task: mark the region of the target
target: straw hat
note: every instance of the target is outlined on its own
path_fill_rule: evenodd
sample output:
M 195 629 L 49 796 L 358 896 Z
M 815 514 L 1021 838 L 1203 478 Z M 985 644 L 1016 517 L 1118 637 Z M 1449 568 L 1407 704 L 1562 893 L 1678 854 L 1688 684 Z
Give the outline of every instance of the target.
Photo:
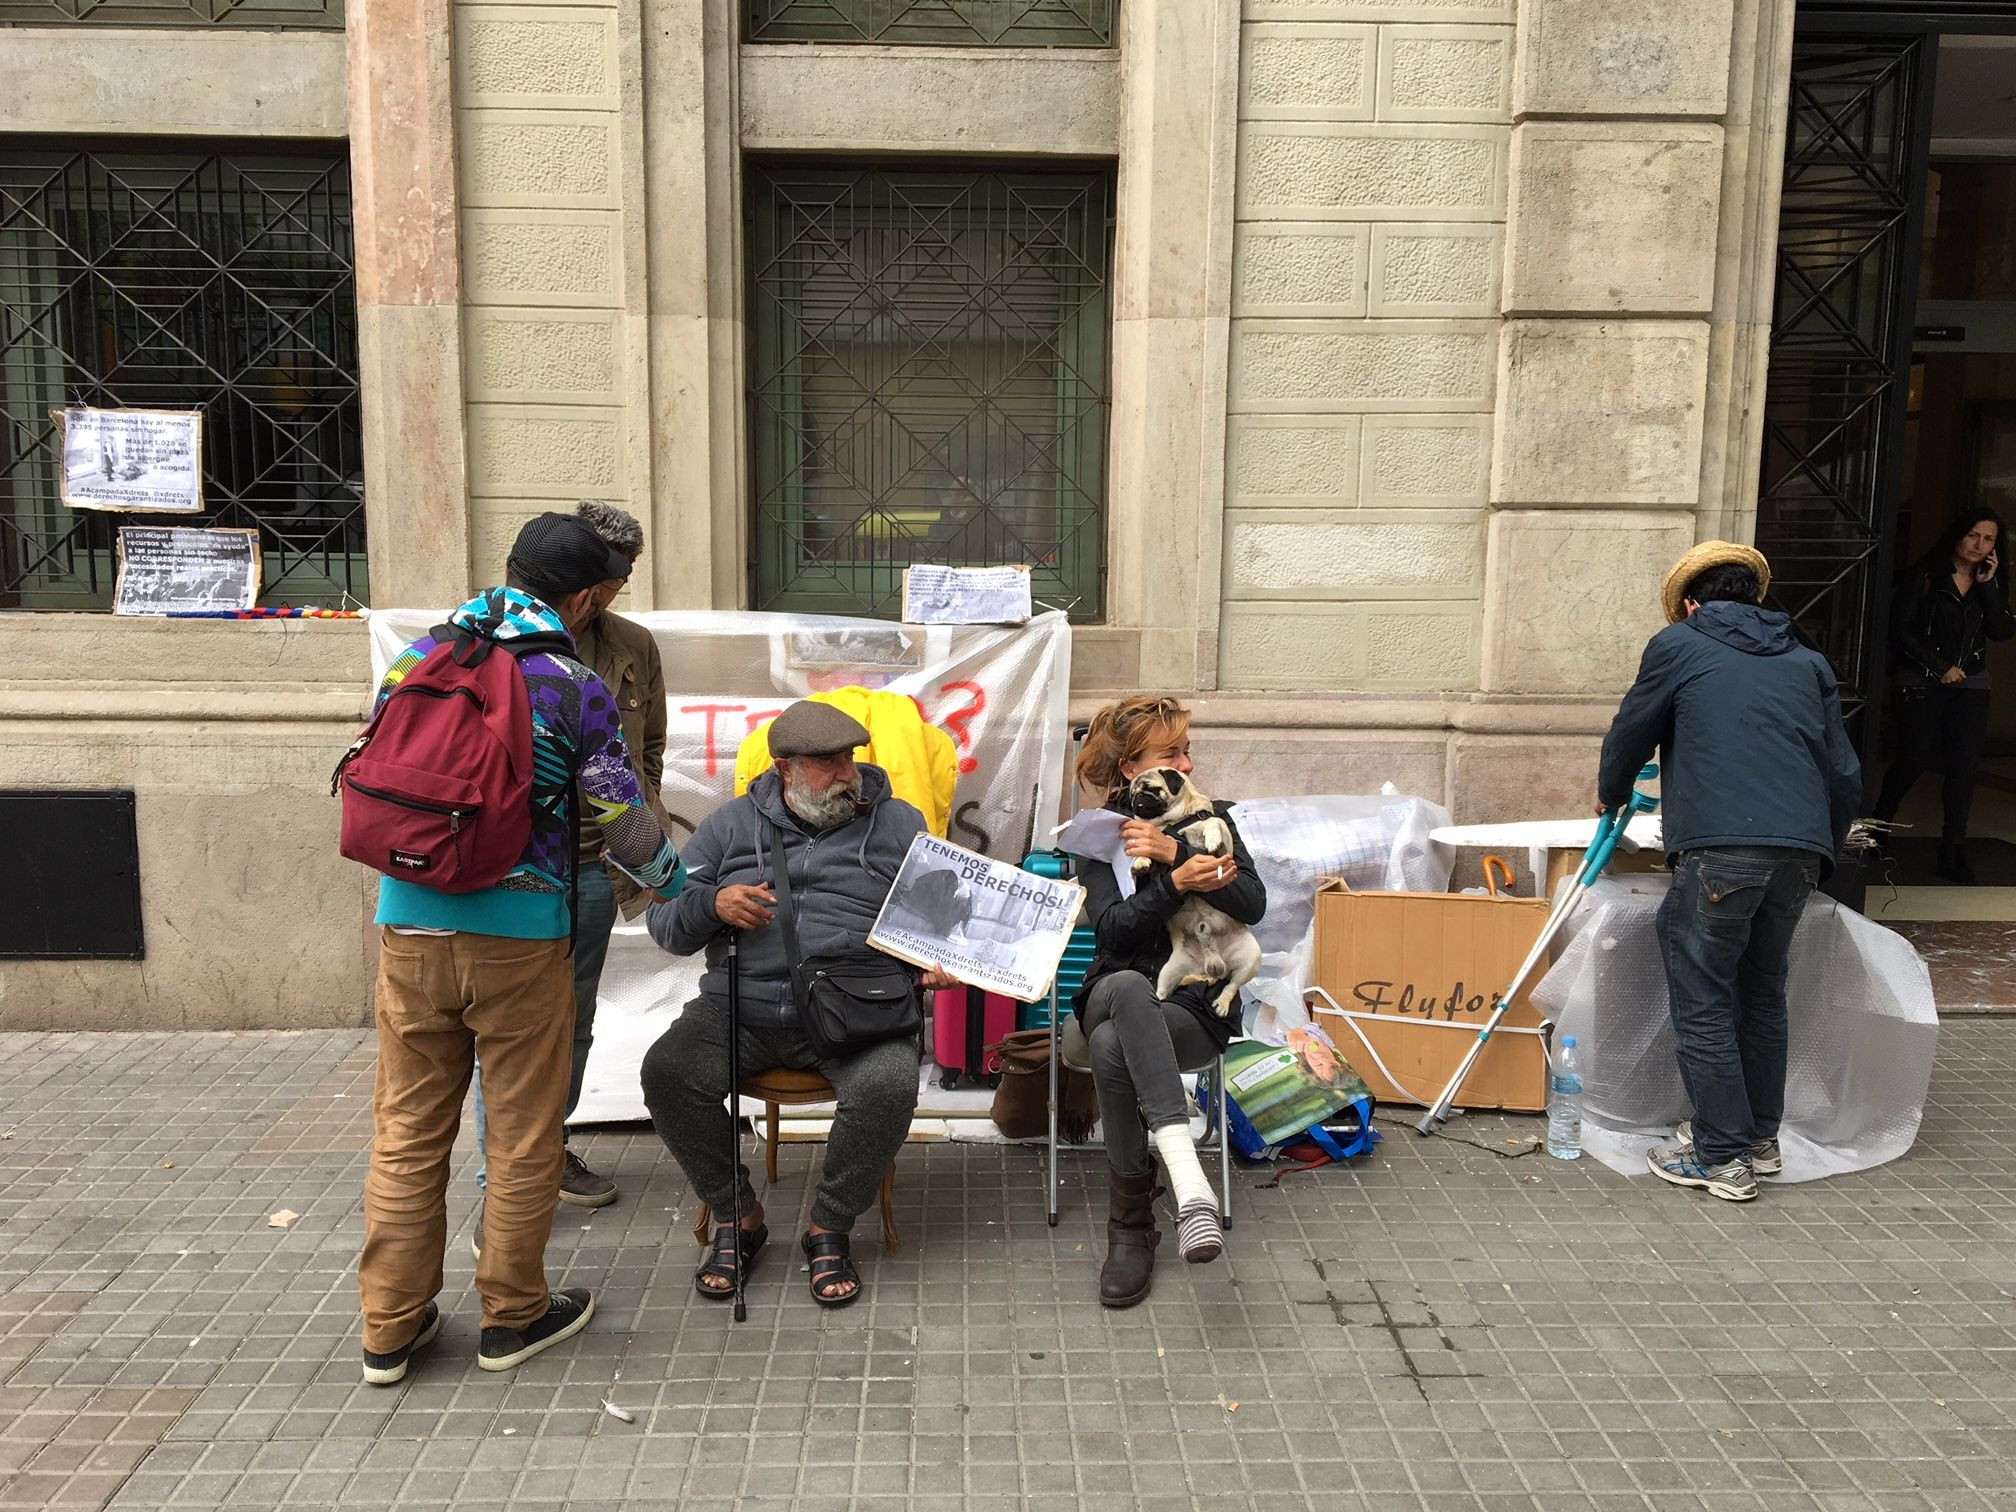
M 1717 540 L 1698 543 L 1684 555 L 1667 574 L 1661 589 L 1662 604 L 1669 623 L 1677 623 L 1686 617 L 1684 592 L 1700 574 L 1712 568 L 1725 565 L 1739 565 L 1749 568 L 1757 577 L 1760 590 L 1768 590 L 1771 578 L 1768 562 L 1760 552 L 1750 546 Z

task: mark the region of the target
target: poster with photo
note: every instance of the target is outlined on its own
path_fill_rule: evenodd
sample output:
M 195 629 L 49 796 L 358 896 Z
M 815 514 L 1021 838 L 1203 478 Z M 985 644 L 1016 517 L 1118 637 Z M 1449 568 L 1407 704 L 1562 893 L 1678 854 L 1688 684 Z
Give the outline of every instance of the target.
M 202 412 L 70 407 L 60 412 L 63 452 L 61 499 L 68 507 L 123 512 L 202 513 Z
M 904 572 L 904 621 L 916 625 L 978 624 L 987 623 L 1022 624 L 1031 619 L 1033 607 L 1031 568 L 1024 566 L 969 568 L 914 563 Z
M 1083 903 L 1084 889 L 1077 884 L 1044 878 L 1007 862 L 992 860 L 926 833 L 916 836 L 869 938 L 869 945 L 920 967 L 941 967 L 962 982 L 1028 1003 L 1045 998 Z
M 262 561 L 257 532 L 250 529 L 208 529 L 168 526 L 128 526 L 118 532 L 118 569 L 113 612 L 124 615 L 162 615 L 251 609 L 256 604 L 262 581 Z

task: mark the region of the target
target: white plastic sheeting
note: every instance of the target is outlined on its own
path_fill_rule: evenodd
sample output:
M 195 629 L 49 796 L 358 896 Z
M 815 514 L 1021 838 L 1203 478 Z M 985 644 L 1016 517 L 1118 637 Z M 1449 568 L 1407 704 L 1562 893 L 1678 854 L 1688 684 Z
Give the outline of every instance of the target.
M 958 747 L 960 772 L 949 839 L 998 859 L 1017 860 L 1048 843 L 1063 801 L 1071 643 L 1070 623 L 1062 612 L 1048 612 L 1021 626 L 921 627 L 833 616 L 739 612 L 658 612 L 627 616 L 654 633 L 664 665 L 669 709 L 662 798 L 682 842 L 711 810 L 731 796 L 737 750 L 752 729 L 807 693 L 858 685 L 911 695 L 927 719 L 949 732 Z M 443 610 L 389 609 L 369 613 L 374 687 L 400 649 L 446 618 Z
M 1898 934 L 1815 892 L 1793 939 L 1788 987 L 1790 1048 L 1782 1142 L 1788 1183 L 1866 1169 L 1899 1157 L 1913 1144 L 1920 1123 L 1936 1046 L 1937 1019 L 1928 969 L 1913 947 Z M 1575 1034 L 1585 1067 L 1585 1150 L 1628 1175 L 1648 1174 L 1643 1153 L 1692 1113 L 1678 1067 L 1654 916 L 1666 893 L 1667 877 L 1652 875 L 1599 880 L 1567 927 L 1571 942 L 1533 992 L 1534 999 L 1556 1022 L 1556 1036 Z
M 653 631 L 663 659 L 668 693 L 668 737 L 662 795 L 681 844 L 708 813 L 731 797 L 737 748 L 753 727 L 810 692 L 858 684 L 912 695 L 926 717 L 953 735 L 961 760 L 950 839 L 1000 859 L 1019 861 L 1032 849 L 1046 847 L 1062 812 L 1067 752 L 1071 633 L 1066 615 L 1050 611 L 1021 626 L 913 626 L 833 616 L 732 612 L 648 612 L 628 616 Z M 637 1074 L 644 1053 L 696 993 L 702 961 L 668 956 L 651 941 L 640 920 L 616 925 L 599 993 L 594 1045 L 574 1123 L 645 1118 Z M 388 609 L 369 613 L 374 687 L 400 649 L 446 618 L 443 610 Z
M 1264 952 L 1261 972 L 1246 989 L 1258 1004 L 1249 1031 L 1271 1039 L 1310 1022 L 1304 999 L 1312 983 L 1314 896 L 1322 880 L 1340 876 L 1356 890 L 1445 891 L 1453 868 L 1449 849 L 1430 840 L 1430 831 L 1449 822 L 1448 811 L 1423 799 L 1402 795 L 1389 783 L 1380 794 L 1266 798 L 1237 802 L 1231 811 L 1268 891 L 1267 914 L 1255 932 Z

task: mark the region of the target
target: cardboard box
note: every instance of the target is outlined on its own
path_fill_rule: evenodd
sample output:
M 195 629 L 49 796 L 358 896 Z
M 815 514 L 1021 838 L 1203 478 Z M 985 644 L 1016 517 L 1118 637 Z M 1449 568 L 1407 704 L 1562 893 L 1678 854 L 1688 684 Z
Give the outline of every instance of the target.
M 1546 923 L 1546 900 L 1499 896 L 1351 891 L 1343 881 L 1326 881 L 1316 894 L 1313 979 L 1337 1007 L 1314 995 L 1310 1003 L 1318 1021 L 1380 1101 L 1431 1104 L 1471 1046 L 1499 991 L 1510 982 Z M 1546 1104 L 1546 1068 L 1537 1012 L 1523 990 L 1465 1081 L 1457 1107 L 1540 1111 Z
M 1614 854 L 1606 871 L 1606 875 L 1640 875 L 1665 871 L 1665 854 L 1657 848 L 1646 848 L 1633 852 L 1620 847 Z M 1577 872 L 1586 860 L 1586 851 L 1551 849 L 1547 853 L 1547 874 L 1541 896 L 1551 900 L 1560 881 Z

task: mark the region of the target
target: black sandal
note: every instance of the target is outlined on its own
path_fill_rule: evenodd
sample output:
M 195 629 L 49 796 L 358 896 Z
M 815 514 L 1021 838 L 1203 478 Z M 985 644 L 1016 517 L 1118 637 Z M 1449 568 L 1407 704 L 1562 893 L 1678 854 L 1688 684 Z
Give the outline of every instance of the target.
M 801 1242 L 808 1259 L 811 1291 L 814 1301 L 825 1307 L 840 1307 L 853 1303 L 862 1293 L 861 1277 L 851 1258 L 849 1234 L 836 1232 L 814 1233 L 807 1231 Z M 853 1282 L 853 1290 L 837 1295 L 829 1295 L 822 1288 L 849 1281 Z
M 695 1288 L 703 1296 L 719 1301 L 734 1297 L 736 1272 L 734 1230 L 732 1225 L 722 1225 L 716 1229 L 708 1259 L 695 1273 Z M 741 1239 L 741 1261 L 744 1268 L 744 1286 L 768 1237 L 767 1226 L 760 1225 L 754 1229 L 744 1230 Z M 721 1278 L 729 1284 L 718 1288 L 705 1284 L 708 1277 Z

